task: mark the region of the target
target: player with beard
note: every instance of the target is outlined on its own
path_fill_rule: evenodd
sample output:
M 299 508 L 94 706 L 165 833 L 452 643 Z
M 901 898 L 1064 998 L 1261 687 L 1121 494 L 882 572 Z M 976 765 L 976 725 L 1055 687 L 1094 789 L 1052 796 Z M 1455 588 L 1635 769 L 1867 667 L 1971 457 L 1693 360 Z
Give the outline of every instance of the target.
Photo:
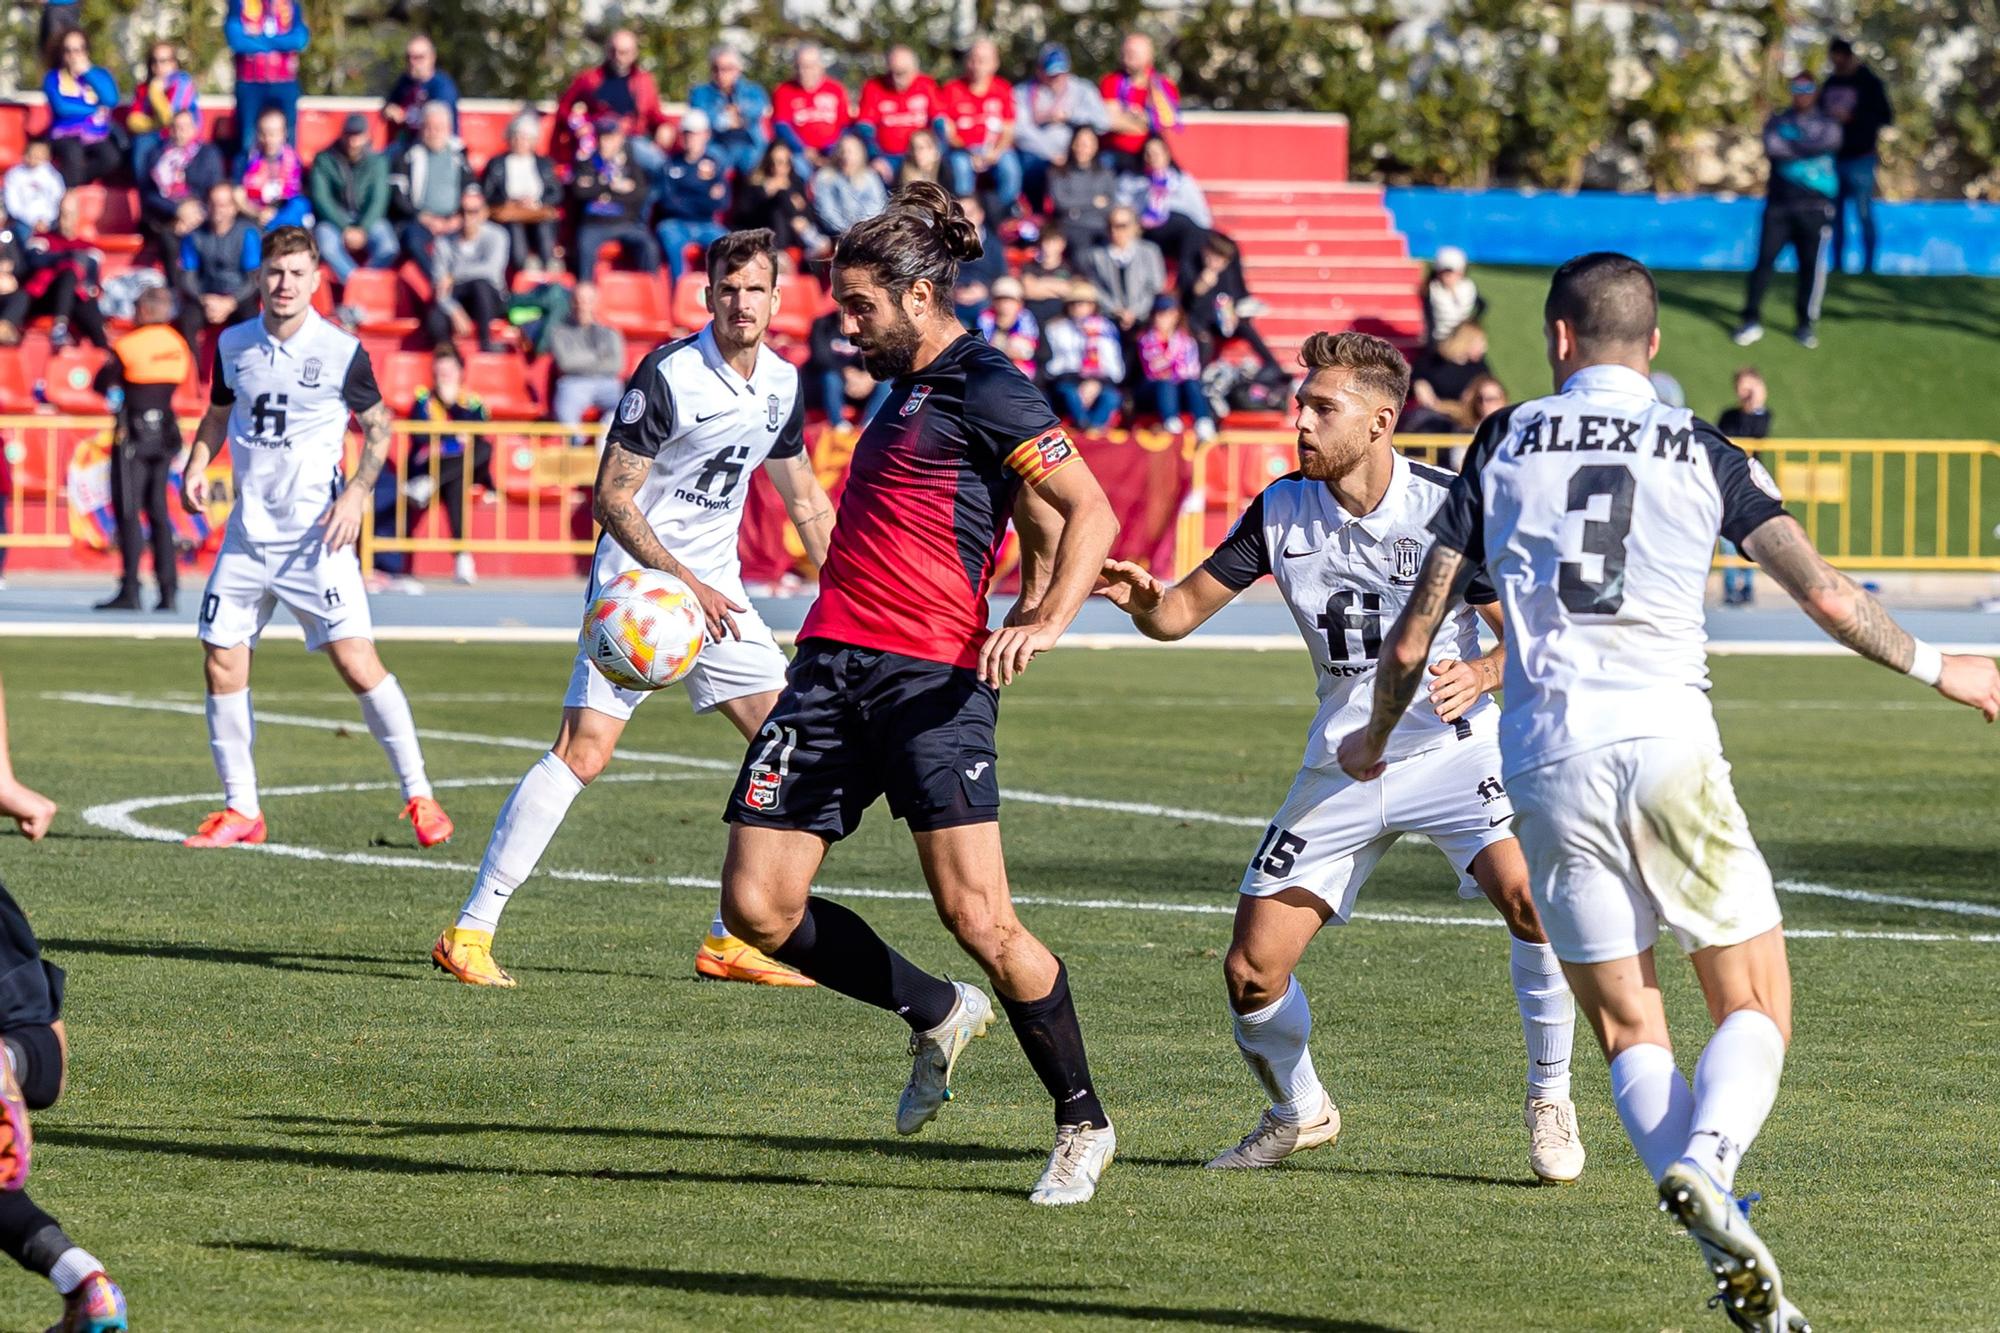
M 816 601 L 802 627 L 786 690 L 750 749 L 724 816 L 730 825 L 722 908 L 732 932 L 833 990 L 895 1013 L 911 1027 L 912 1072 L 897 1109 L 897 1131 L 915 1134 L 943 1108 L 958 1054 L 990 1024 L 992 1004 L 979 988 L 925 973 L 888 946 L 854 911 L 809 892 L 830 845 L 852 833 L 878 795 L 910 826 L 936 909 L 959 943 L 987 972 L 1029 1061 L 1055 1101 L 1056 1145 L 1030 1200 L 1050 1206 L 1088 1201 L 1115 1149 L 1115 1134 L 1093 1088 L 1066 968 L 1014 915 L 998 822 L 997 692 L 1058 641 L 1088 596 L 1118 528 L 1107 499 L 1039 392 L 1002 353 L 964 330 L 950 303 L 959 262 L 980 256 L 981 238 L 955 201 L 933 182 L 901 188 L 886 211 L 844 232 L 833 257 L 832 286 L 843 328 L 889 395 L 858 441 Z M 986 596 L 1009 514 L 1022 502 L 1029 543 L 1050 553 L 1000 630 L 988 631 Z

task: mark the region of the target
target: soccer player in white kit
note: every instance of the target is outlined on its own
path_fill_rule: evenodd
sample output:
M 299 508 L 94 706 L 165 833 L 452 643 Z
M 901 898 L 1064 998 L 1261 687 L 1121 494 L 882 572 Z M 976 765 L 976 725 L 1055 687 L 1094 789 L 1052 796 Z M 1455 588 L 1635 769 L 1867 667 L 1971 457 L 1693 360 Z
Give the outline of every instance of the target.
M 377 387 L 367 353 L 355 337 L 321 317 L 310 304 L 320 282 L 320 256 L 309 231 L 283 226 L 266 237 L 259 276 L 262 314 L 223 330 L 216 343 L 210 405 L 200 423 L 184 474 L 181 498 L 190 512 L 202 512 L 208 499 L 207 467 L 216 449 L 228 444 L 235 498 L 222 546 L 202 597 L 197 623 L 204 647 L 210 748 L 224 788 L 225 807 L 209 815 L 184 845 L 209 848 L 262 843 L 266 837 L 253 760 L 254 723 L 248 677 L 256 643 L 277 604 L 282 602 L 302 625 L 308 650 L 325 650 L 337 673 L 358 698 L 368 728 L 390 758 L 404 797 L 403 813 L 426 848 L 449 839 L 453 825 L 433 796 L 407 698 L 379 660 L 356 546 L 390 442 L 391 414 Z M 343 476 L 344 446 L 350 415 L 362 424 L 364 443 L 352 477 Z
M 1660 1202 L 1695 1238 L 1716 1285 L 1715 1304 L 1740 1328 L 1795 1333 L 1809 1326 L 1784 1292 L 1778 1268 L 1732 1193 L 1737 1169 L 1775 1101 L 1791 1025 L 1791 984 L 1774 884 L 1734 794 L 1706 690 L 1704 596 L 1718 534 L 1741 546 L 1831 636 L 1871 660 L 1905 673 L 1993 719 L 2000 714 L 2000 674 L 1988 658 L 1944 654 L 1910 636 L 1865 592 L 1822 560 L 1761 466 L 1705 422 L 1659 400 L 1647 376 L 1659 343 L 1656 287 L 1644 266 L 1620 254 L 1596 253 L 1573 259 L 1554 274 L 1544 314 L 1555 394 L 1498 411 L 1479 428 L 1458 484 L 1432 524 L 1436 538 L 1405 611 L 1385 640 L 1369 723 L 1340 742 L 1340 765 L 1358 779 L 1374 778 L 1429 657 L 1429 645 L 1460 587 L 1483 570 L 1506 605 L 1507 664 L 1500 744 L 1540 917 L 1610 1064 L 1611 1091 L 1629 1137 L 1657 1183 Z M 1663 924 L 1689 955 L 1716 1026 L 1689 1084 L 1675 1063 L 1652 949 Z
M 814 565 L 824 562 L 834 513 L 805 450 L 798 371 L 763 342 L 779 303 L 775 241 L 769 229 L 729 233 L 709 248 L 707 300 L 713 319 L 700 333 L 656 348 L 636 368 L 609 429 L 595 490 L 595 513 L 603 528 L 584 602 L 613 577 L 636 568 L 660 569 L 684 581 L 700 599 L 709 637 L 683 684 L 696 713 L 722 712 L 748 739 L 757 733 L 784 687 L 788 660 L 743 590 L 738 551 L 739 530 L 754 472 L 765 467 Z M 455 923 L 434 943 L 432 962 L 467 984 L 512 987 L 516 982 L 492 957 L 493 934 L 510 897 L 537 865 L 577 796 L 602 772 L 634 710 L 651 695 L 613 685 L 578 647 L 555 744 L 522 779 L 502 806 L 477 877 Z M 718 915 L 696 957 L 697 975 L 766 984 L 811 986 L 811 980 L 731 936 Z
M 1359 891 L 1390 846 L 1405 832 L 1427 836 L 1449 859 L 1467 896 L 1483 892 L 1500 911 L 1512 935 L 1510 969 L 1529 1054 L 1526 1116 L 1532 1171 L 1546 1182 L 1574 1181 L 1585 1165 L 1568 1084 L 1575 1007 L 1530 902 L 1526 866 L 1509 826 L 1513 812 L 1501 780 L 1492 690 L 1498 687 L 1504 650 L 1480 658 L 1477 618 L 1500 627 L 1495 594 L 1481 582 L 1454 608 L 1449 636 L 1430 657 L 1431 695 L 1407 707 L 1394 726 L 1385 788 L 1356 783 L 1334 766 L 1333 745 L 1367 715 L 1381 632 L 1411 593 L 1433 516 L 1454 477 L 1396 454 L 1392 434 L 1409 389 L 1409 366 L 1394 345 L 1371 335 L 1314 333 L 1300 352 L 1308 376 L 1297 391 L 1299 472 L 1268 486 L 1202 567 L 1169 589 L 1136 564 L 1106 562 L 1104 591 L 1150 638 L 1182 639 L 1264 574 L 1272 574 L 1313 655 L 1320 699 L 1300 773 L 1244 873 L 1225 973 L 1237 1044 L 1272 1104 L 1243 1142 L 1208 1163 L 1215 1169 L 1260 1168 L 1337 1139 L 1341 1116 L 1317 1076 L 1309 1051 L 1310 1009 L 1294 969 L 1320 927 L 1349 920 Z

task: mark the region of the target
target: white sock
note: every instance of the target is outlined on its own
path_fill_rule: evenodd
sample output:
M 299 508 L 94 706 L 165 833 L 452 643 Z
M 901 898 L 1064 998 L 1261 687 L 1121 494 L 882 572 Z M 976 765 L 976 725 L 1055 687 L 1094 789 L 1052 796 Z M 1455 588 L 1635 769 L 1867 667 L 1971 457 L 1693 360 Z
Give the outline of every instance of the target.
M 1575 1007 L 1552 946 L 1511 938 L 1510 972 L 1528 1053 L 1528 1096 L 1533 1099 L 1568 1099 L 1570 1095 L 1570 1066 L 1575 1020 Z
M 1718 1027 L 1698 1061 L 1694 1090 L 1695 1105 L 1686 1155 L 1704 1166 L 1726 1190 L 1732 1188 L 1737 1165 L 1758 1134 L 1774 1102 L 1783 1069 L 1786 1047 L 1774 1020 L 1759 1011 L 1745 1009 L 1729 1014 Z
M 1695 1097 L 1668 1048 L 1648 1043 L 1629 1047 L 1610 1063 L 1610 1084 L 1615 1103 L 1628 1136 L 1655 1182 L 1685 1152 Z
M 387 755 L 402 787 L 404 800 L 432 795 L 410 707 L 396 677 L 390 673 L 373 689 L 357 696 L 367 726 Z
M 1299 1123 L 1318 1111 L 1325 1094 L 1307 1047 L 1312 1025 L 1309 1003 L 1295 976 L 1290 979 L 1284 995 L 1270 1005 L 1249 1013 L 1233 1015 L 1236 1042 L 1251 1070 L 1271 1100 L 1275 1114 L 1281 1119 Z
M 502 806 L 472 890 L 456 923 L 458 927 L 494 931 L 514 889 L 533 871 L 584 785 L 565 762 L 549 751 L 524 775 Z
M 207 695 L 206 712 L 212 756 L 223 785 L 226 807 L 251 817 L 261 814 L 253 754 L 255 727 L 250 691 L 246 689 L 232 693 Z
M 716 912 L 710 927 L 710 935 L 717 938 L 729 937 L 730 932 L 723 918 L 719 903 Z
M 103 1271 L 103 1264 L 88 1252 L 72 1244 L 58 1259 L 48 1275 L 58 1294 L 66 1296 L 80 1286 L 91 1274 Z

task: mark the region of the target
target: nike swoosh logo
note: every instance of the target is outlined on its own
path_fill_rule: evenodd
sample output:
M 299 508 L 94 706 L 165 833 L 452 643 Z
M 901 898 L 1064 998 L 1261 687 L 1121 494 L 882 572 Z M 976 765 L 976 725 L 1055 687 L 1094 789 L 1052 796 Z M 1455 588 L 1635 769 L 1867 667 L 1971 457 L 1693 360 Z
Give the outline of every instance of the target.
M 694 421 L 695 425 L 703 424 L 729 413 L 729 409 L 725 409 L 705 416 L 697 416 Z
M 1489 827 L 1496 827 L 1509 822 L 1513 816 L 1509 815 L 1489 820 Z
M 1316 554 L 1318 548 L 1312 548 L 1304 551 L 1293 551 L 1287 550 L 1282 553 L 1284 559 L 1293 559 L 1304 558 Z
M 976 782 L 990 766 L 989 761 L 981 761 L 973 767 L 964 771 L 967 777 Z

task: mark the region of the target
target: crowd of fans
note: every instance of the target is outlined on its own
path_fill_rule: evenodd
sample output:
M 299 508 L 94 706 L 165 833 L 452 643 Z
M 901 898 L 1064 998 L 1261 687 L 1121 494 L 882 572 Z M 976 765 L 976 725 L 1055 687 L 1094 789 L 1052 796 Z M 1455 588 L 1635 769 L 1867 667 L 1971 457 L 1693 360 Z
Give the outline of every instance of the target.
M 29 318 L 51 316 L 53 343 L 106 342 L 99 257 L 68 221 L 75 186 L 136 184 L 145 256 L 158 270 L 130 280 L 164 287 L 175 300 L 173 324 L 188 338 L 254 311 L 260 236 L 283 224 L 312 228 L 335 286 L 336 316 L 353 319 L 341 293 L 359 271 L 415 264 L 433 285 L 421 329 L 435 347 L 473 341 L 490 350 L 524 287 L 574 287 L 559 323 L 590 319 L 600 264 L 681 278 L 725 229 L 769 227 L 799 264 L 823 263 L 843 230 L 883 209 L 893 188 L 912 179 L 936 180 L 961 197 L 988 245 L 985 257 L 965 267 L 954 301 L 966 325 L 1001 346 L 1084 425 L 1149 414 L 1171 428 L 1212 434 L 1223 390 L 1202 384 L 1223 343 L 1239 339 L 1256 360 L 1237 375 L 1279 384 L 1288 377 L 1262 339 L 1234 243 L 1216 231 L 1200 185 L 1175 164 L 1170 139 L 1181 127 L 1178 90 L 1141 33 L 1123 40 L 1120 67 L 1094 82 L 1073 73 L 1068 52 L 1050 43 L 1018 87 L 1001 76 L 996 44 L 973 41 L 956 74 L 938 81 L 907 46 L 895 46 L 853 96 L 812 42 L 794 52 L 793 76 L 769 93 L 747 78 L 742 54 L 725 45 L 711 51 L 708 82 L 684 91 L 685 113 L 673 124 L 630 30 L 611 33 L 601 62 L 568 80 L 547 126 L 527 107 L 508 126 L 505 150 L 475 164 L 458 136 L 458 88 L 428 37 L 413 37 L 379 111 L 390 142 L 379 150 L 369 117 L 349 115 L 337 140 L 307 162 L 296 147 L 299 58 L 311 37 L 297 0 L 229 0 L 225 30 L 234 59 L 236 116 L 228 143 L 205 139 L 196 85 L 171 43 L 155 43 L 129 100 L 114 73 L 94 63 L 88 33 L 58 21 L 47 35 L 49 124 L 0 185 L 11 248 L 0 249 L 0 344 L 18 342 Z M 834 321 L 810 338 L 808 368 L 817 407 L 835 417 L 864 411 L 876 394 Z M 556 338 L 557 375 L 588 387 L 558 394 L 559 413 L 601 410 L 621 366 Z

